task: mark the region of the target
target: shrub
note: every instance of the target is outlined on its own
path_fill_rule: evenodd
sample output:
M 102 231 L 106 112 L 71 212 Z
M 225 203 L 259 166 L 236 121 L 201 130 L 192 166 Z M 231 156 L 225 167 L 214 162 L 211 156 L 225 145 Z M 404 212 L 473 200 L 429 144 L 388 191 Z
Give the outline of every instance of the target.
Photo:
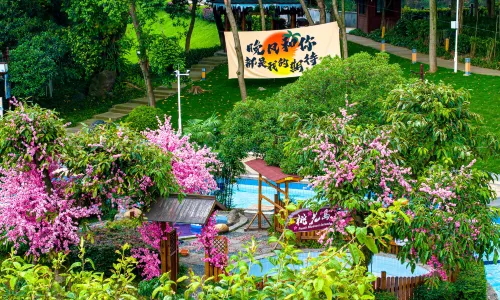
M 216 51 L 223 49 L 219 46 L 214 46 L 214 47 L 195 49 L 190 49 L 190 51 L 186 56 L 186 60 L 185 64 L 187 68 L 188 68 L 202 60 L 203 58 L 213 56 Z
M 346 59 L 327 57 L 311 69 L 304 72 L 298 80 L 282 88 L 280 92 L 265 100 L 248 100 L 243 103 L 237 103 L 234 108 L 225 119 L 223 130 L 224 137 L 221 144 L 221 151 L 232 153 L 238 151 L 242 153 L 251 152 L 264 155 L 266 162 L 271 165 L 279 165 L 287 172 L 296 172 L 303 161 L 296 158 L 286 158 L 282 153 L 290 134 L 295 134 L 294 126 L 312 114 L 321 116 L 345 107 L 346 96 L 350 103 L 359 103 L 351 109 L 353 114 L 357 114 L 356 122 L 363 123 L 378 123 L 380 117 L 377 99 L 386 96 L 388 92 L 392 90 L 395 85 L 404 81 L 401 68 L 396 64 L 388 64 L 389 55 L 383 53 L 372 56 L 366 53 L 358 53 Z
M 94 243 L 85 243 L 85 258 L 88 258 L 92 260 L 94 264 L 96 272 L 103 272 L 106 276 L 110 276 L 114 264 L 121 255 L 115 252 L 121 249 L 123 244 L 128 243 L 132 248 L 143 247 L 147 247 L 142 241 L 139 234 L 135 228 L 123 228 L 119 230 L 111 230 L 107 228 L 98 228 L 93 230 Z M 78 256 L 80 250 L 77 246 L 73 246 L 67 258 L 69 265 L 80 260 Z M 125 254 L 130 257 L 130 249 L 128 249 Z M 88 264 L 86 268 L 91 268 Z
M 389 292 L 374 292 L 375 300 L 396 300 L 398 299 L 393 293 Z
M 471 264 L 468 269 L 464 270 L 460 272 L 457 279 L 455 283 L 455 290 L 456 294 L 455 299 L 482 300 L 486 299 L 487 295 L 487 283 L 485 274 L 484 265 L 482 261 Z
M 129 127 L 137 131 L 143 131 L 149 128 L 150 129 L 154 130 L 158 128 L 158 121 L 157 117 L 164 115 L 161 109 L 151 107 L 147 106 L 139 106 L 132 110 L 128 116 L 125 121 L 127 122 Z
M 416 288 L 414 294 L 414 300 L 453 300 L 459 298 L 455 298 L 455 289 L 454 285 L 448 282 L 440 282 L 437 287 L 429 287 L 425 285 L 422 285 Z
M 146 297 L 146 299 L 152 299 L 152 295 L 154 290 L 161 285 L 161 283 L 158 277 L 156 277 L 149 280 L 144 280 L 138 283 L 138 294 L 141 296 Z

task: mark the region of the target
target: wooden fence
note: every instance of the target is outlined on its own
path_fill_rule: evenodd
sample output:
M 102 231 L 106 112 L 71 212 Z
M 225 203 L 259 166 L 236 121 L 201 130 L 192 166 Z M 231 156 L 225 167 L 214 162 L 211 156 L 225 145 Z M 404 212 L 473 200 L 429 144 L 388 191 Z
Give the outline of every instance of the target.
M 223 269 L 213 266 L 208 262 L 205 262 L 205 276 L 206 278 L 214 276 L 214 281 L 217 282 L 220 280 L 219 275 L 221 275 L 225 273 Z M 216 248 L 218 253 L 224 253 L 227 257 L 228 253 L 228 243 L 227 238 L 226 238 L 222 236 L 217 236 L 214 241 L 214 248 Z M 208 257 L 206 253 L 205 254 L 205 258 L 207 258 Z
M 414 292 L 415 288 L 425 283 L 425 276 L 405 277 L 387 277 L 385 271 L 382 271 L 381 276 L 376 279 L 372 284 L 375 291 L 382 291 L 389 292 L 397 296 L 398 300 L 407 300 L 412 299 Z

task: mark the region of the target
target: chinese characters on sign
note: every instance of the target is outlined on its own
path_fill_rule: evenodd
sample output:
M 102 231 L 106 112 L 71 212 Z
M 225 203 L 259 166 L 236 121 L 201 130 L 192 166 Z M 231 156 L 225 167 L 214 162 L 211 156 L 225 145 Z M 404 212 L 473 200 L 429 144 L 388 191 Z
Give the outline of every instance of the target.
M 293 77 L 300 76 L 303 71 L 314 66 L 320 62 L 321 58 L 328 55 L 333 56 L 340 56 L 340 51 L 337 22 L 289 30 L 264 31 L 256 32 L 239 32 L 244 60 L 244 68 L 245 78 L 270 78 Z M 237 61 L 232 33 L 226 32 L 226 41 L 228 53 L 229 78 L 236 78 Z
M 298 210 L 289 215 L 289 219 L 294 221 L 292 225 L 288 225 L 288 228 L 294 232 L 305 232 L 324 229 L 329 227 L 333 225 L 333 220 L 332 216 L 334 211 L 326 206 L 318 211 L 314 212 L 308 209 L 304 209 Z

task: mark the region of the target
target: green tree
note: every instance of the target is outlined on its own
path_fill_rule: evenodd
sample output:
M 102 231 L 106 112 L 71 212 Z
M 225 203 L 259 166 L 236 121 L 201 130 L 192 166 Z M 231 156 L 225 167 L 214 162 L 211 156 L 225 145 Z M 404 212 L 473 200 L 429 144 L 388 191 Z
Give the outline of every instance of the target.
M 345 59 L 325 57 L 320 64 L 305 72 L 297 81 L 282 88 L 280 92 L 265 100 L 249 100 L 245 103 L 237 103 L 234 108 L 227 116 L 222 127 L 223 136 L 221 150 L 229 153 L 236 152 L 245 157 L 247 152 L 252 152 L 263 157 L 269 165 L 278 165 L 288 172 L 292 173 L 297 171 L 299 167 L 305 163 L 303 156 L 297 157 L 288 157 L 283 154 L 284 145 L 294 133 L 297 126 L 311 115 L 324 116 L 341 107 L 345 107 L 346 98 L 352 103 L 359 103 L 351 110 L 359 116 L 354 122 L 365 123 L 378 123 L 380 118 L 380 109 L 377 100 L 383 97 L 395 86 L 404 81 L 403 75 L 399 65 L 388 63 L 388 56 L 384 54 L 379 54 L 373 57 L 366 53 L 360 53 Z
M 452 169 L 458 169 L 463 165 L 467 165 L 474 159 L 487 155 L 491 155 L 498 151 L 498 142 L 491 134 L 483 135 L 479 130 L 478 125 L 481 121 L 481 117 L 470 110 L 470 93 L 463 88 L 456 90 L 451 86 L 443 83 L 433 83 L 420 81 L 397 86 L 382 102 L 383 114 L 385 121 L 392 125 L 395 146 L 399 150 L 404 162 L 411 167 L 415 176 L 420 176 L 431 164 L 439 164 L 448 166 Z

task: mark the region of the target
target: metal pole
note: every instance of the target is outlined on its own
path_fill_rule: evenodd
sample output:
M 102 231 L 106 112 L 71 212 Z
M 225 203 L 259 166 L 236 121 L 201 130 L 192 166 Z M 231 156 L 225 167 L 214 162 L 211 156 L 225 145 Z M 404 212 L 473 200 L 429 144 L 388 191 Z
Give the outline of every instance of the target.
M 458 65 L 458 43 L 459 25 L 459 21 L 458 16 L 459 18 L 459 1 L 461 0 L 456 0 L 456 28 L 455 45 L 454 64 L 454 73 L 457 73 Z
M 182 135 L 182 130 L 181 111 L 181 105 L 180 86 L 180 71 L 178 67 L 177 74 L 177 79 L 178 99 L 178 134 L 181 135 Z

